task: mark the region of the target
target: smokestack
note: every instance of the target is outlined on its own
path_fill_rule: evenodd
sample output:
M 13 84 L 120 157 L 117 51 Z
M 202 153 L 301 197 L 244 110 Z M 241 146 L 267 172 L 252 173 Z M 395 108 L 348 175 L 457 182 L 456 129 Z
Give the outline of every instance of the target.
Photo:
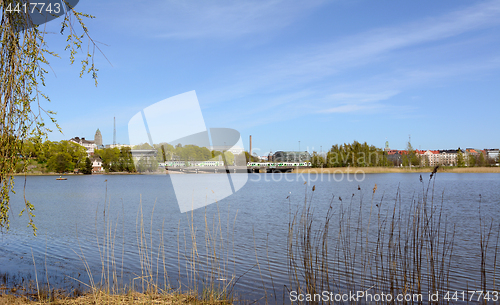
M 249 153 L 251 157 L 252 154 L 252 137 L 250 134 L 249 139 Z

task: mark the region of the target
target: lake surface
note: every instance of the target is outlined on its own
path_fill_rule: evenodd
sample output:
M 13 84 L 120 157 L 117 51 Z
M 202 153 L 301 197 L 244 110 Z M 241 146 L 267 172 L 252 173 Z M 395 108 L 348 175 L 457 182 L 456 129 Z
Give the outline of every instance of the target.
M 185 213 L 180 213 L 169 175 L 111 175 L 69 176 L 67 181 L 57 181 L 54 176 L 30 176 L 26 178 L 25 197 L 35 205 L 37 237 L 33 237 L 26 215 L 17 217 L 24 204 L 23 189 L 24 177 L 16 177 L 16 194 L 12 196 L 11 230 L 7 233 L 0 233 L 0 273 L 8 274 L 10 280 L 31 279 L 37 278 L 40 282 L 48 280 L 53 286 L 76 287 L 80 281 L 88 283 L 90 273 L 96 283 L 104 276 L 111 278 L 115 272 L 118 284 L 138 284 L 141 277 L 153 274 L 155 283 L 162 284 L 166 282 L 174 288 L 184 285 L 191 285 L 211 273 L 215 282 L 222 283 L 233 278 L 235 290 L 240 297 L 264 303 L 267 296 L 269 302 L 288 303 L 285 285 L 289 287 L 287 240 L 290 222 L 295 212 L 303 206 L 306 198 L 314 209 L 316 219 L 321 223 L 330 204 L 336 210 L 345 209 L 351 205 L 367 220 L 375 204 L 385 211 L 391 211 L 398 200 L 403 209 L 422 196 L 430 174 L 422 174 L 424 183 L 420 183 L 420 174 L 389 174 L 343 175 L 249 174 L 247 184 L 233 195 L 208 206 Z M 480 248 L 478 239 L 479 215 L 483 216 L 483 223 L 494 221 L 489 248 L 495 247 L 500 215 L 500 174 L 462 174 L 438 173 L 433 187 L 435 204 L 442 205 L 443 218 L 455 232 L 453 254 L 450 266 L 450 287 L 464 290 L 480 283 L 478 271 Z M 489 273 L 493 271 L 494 258 L 490 256 L 487 262 Z M 188 175 L 177 175 L 176 179 L 193 179 Z M 335 228 L 338 218 L 333 217 L 331 225 Z M 216 179 L 223 175 L 205 175 Z M 333 228 L 331 239 L 335 240 L 336 234 Z M 192 264 L 192 257 L 196 257 L 196 266 Z M 378 187 L 373 195 L 374 184 Z M 495 275 L 497 283 L 500 276 Z

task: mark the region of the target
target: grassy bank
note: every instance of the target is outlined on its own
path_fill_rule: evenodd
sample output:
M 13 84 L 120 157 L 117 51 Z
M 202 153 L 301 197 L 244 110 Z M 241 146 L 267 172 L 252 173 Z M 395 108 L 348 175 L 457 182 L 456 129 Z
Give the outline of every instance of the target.
M 111 305 L 118 304 L 196 304 L 203 305 L 217 304 L 221 305 L 231 303 L 219 300 L 201 300 L 193 293 L 140 293 L 133 291 L 121 294 L 112 294 L 101 291 L 95 293 L 88 293 L 81 296 L 71 297 L 63 295 L 57 295 L 50 298 L 46 297 L 38 298 L 36 295 L 31 301 L 26 295 L 6 294 L 0 294 L 0 304 L 25 305 L 40 305 L 44 304 L 61 305 L 83 305 L 89 304 L 102 305 L 107 304 Z
M 377 173 L 428 173 L 432 172 L 433 168 L 411 168 L 383 167 L 339 167 L 335 168 L 311 168 L 294 170 L 293 173 L 320 173 L 324 174 L 345 173 L 360 173 L 362 172 L 366 174 Z M 468 167 L 463 168 L 451 167 L 439 167 L 437 172 L 452 173 L 500 173 L 500 167 Z
M 88 304 L 211 304 L 210 302 L 204 302 L 189 294 L 177 294 L 173 293 L 159 294 L 151 294 L 132 292 L 124 294 L 114 295 L 101 292 L 96 294 L 89 294 L 77 297 L 58 296 L 50 299 L 32 300 L 22 295 L 0 295 L 0 304 L 8 304 L 19 305 L 30 304 L 28 305 L 45 304 L 71 305 Z M 221 302 L 211 303 L 214 304 L 222 304 Z

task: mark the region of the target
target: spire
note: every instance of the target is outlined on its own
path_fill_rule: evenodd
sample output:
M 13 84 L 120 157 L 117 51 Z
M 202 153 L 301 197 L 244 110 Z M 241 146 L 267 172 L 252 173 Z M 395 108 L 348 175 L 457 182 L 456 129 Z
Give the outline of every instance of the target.
M 94 141 L 97 146 L 100 147 L 103 145 L 102 142 L 102 135 L 99 129 L 97 129 L 97 130 L 94 137 Z

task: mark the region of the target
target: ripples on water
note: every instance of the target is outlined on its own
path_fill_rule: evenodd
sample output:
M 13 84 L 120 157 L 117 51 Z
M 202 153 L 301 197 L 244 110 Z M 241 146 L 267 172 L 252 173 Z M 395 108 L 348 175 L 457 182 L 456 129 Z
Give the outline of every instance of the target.
M 242 298 L 264 301 L 265 289 L 270 301 L 282 299 L 289 280 L 287 269 L 287 246 L 288 226 L 293 213 L 304 204 L 305 197 L 312 198 L 311 185 L 317 186 L 311 201 L 317 221 L 321 222 L 329 205 L 358 208 L 363 201 L 363 218 L 368 218 L 373 186 L 377 184 L 374 202 L 388 209 L 393 207 L 399 187 L 402 204 L 409 204 L 423 193 L 418 174 L 368 174 L 360 181 L 329 175 L 287 175 L 251 174 L 248 183 L 234 195 L 209 206 L 188 213 L 180 214 L 168 175 L 115 175 L 69 176 L 67 181 L 56 181 L 54 177 L 27 176 L 26 196 L 35 206 L 35 223 L 38 228 L 38 237 L 33 237 L 27 225 L 26 217 L 16 217 L 23 206 L 21 183 L 17 184 L 18 193 L 12 196 L 11 231 L 0 235 L 0 272 L 33 279 L 35 265 L 39 280 L 46 279 L 46 269 L 52 284 L 67 287 L 78 284 L 72 277 L 88 283 L 88 275 L 83 262 L 87 262 L 95 280 L 101 279 L 103 261 L 106 267 L 111 257 L 120 283 L 129 285 L 133 279 L 141 276 L 141 262 L 147 261 L 140 247 L 142 238 L 143 249 L 153 263 L 153 273 L 158 275 L 160 284 L 164 282 L 164 269 L 168 273 L 170 286 L 192 285 L 192 232 L 196 232 L 197 254 L 196 277 L 211 273 L 214 265 L 224 273 L 215 273 L 215 278 L 237 279 L 235 289 Z M 438 174 L 434 190 L 434 202 L 443 204 L 443 213 L 449 224 L 455 224 L 455 243 L 451 264 L 450 287 L 465 289 L 464 283 L 470 287 L 479 284 L 478 272 L 480 251 L 478 242 L 479 206 L 485 219 L 495 219 L 497 227 L 500 211 L 500 174 Z M 331 245 L 335 244 L 338 212 L 332 220 Z M 352 218 L 352 226 L 356 225 L 357 210 Z M 490 241 L 491 248 L 496 243 L 496 235 Z M 214 263 L 213 254 L 220 259 Z M 423 174 L 424 182 L 429 174 Z M 105 244 L 106 240 L 115 244 Z

